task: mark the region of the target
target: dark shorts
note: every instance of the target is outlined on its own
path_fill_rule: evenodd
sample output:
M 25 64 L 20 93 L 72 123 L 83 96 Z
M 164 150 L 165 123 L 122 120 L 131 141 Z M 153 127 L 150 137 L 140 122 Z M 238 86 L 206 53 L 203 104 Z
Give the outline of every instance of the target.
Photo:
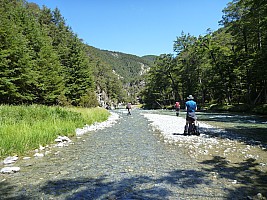
M 186 118 L 187 121 L 195 121 L 197 118 L 195 112 L 188 112 Z

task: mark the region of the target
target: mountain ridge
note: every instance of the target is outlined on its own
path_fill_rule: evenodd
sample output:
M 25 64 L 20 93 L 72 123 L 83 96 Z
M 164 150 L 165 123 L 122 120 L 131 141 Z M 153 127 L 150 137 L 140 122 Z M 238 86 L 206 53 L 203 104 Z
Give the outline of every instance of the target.
M 109 102 L 114 102 L 114 99 L 118 99 L 118 102 L 123 101 L 128 101 L 136 104 L 140 92 L 144 86 L 145 80 L 145 75 L 148 70 L 152 67 L 157 56 L 153 55 L 148 55 L 140 57 L 135 55 L 130 54 L 116 51 L 105 50 L 101 49 L 88 45 L 86 45 L 87 51 L 88 56 L 95 62 L 97 62 L 95 71 L 103 71 L 96 75 L 96 82 L 98 90 L 98 95 L 102 98 L 98 101 Z M 117 97 L 120 95 L 115 95 L 115 98 L 109 98 L 115 94 L 107 87 L 114 81 L 119 85 L 119 89 L 113 90 L 119 93 L 124 93 L 123 98 Z M 116 80 L 109 77 L 112 70 L 113 75 L 117 76 Z M 102 78 L 101 74 L 106 73 L 105 77 Z M 109 81 L 103 84 L 104 79 Z M 117 90 L 123 90 L 120 92 Z
M 154 61 L 157 56 L 155 55 L 146 55 L 141 57 L 136 55 L 121 52 L 108 50 L 100 49 L 99 48 L 88 45 L 87 46 L 91 55 L 92 56 L 98 59 L 102 62 L 105 63 L 110 66 L 114 70 L 122 77 L 126 80 L 123 82 L 126 82 L 133 81 L 139 73 L 145 70 L 145 71 L 152 66 Z

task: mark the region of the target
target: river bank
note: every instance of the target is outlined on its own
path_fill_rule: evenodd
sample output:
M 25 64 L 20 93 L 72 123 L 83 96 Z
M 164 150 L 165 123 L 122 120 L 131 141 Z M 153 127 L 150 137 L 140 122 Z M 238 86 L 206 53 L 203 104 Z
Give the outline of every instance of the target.
M 214 173 L 214 177 L 223 177 L 228 179 L 230 183 L 234 185 L 233 187 L 242 188 L 247 191 L 249 191 L 248 194 L 259 193 L 263 193 L 266 198 L 267 194 L 267 152 L 266 154 L 267 144 L 263 141 L 249 139 L 245 137 L 218 127 L 210 126 L 212 125 L 199 121 L 201 136 L 183 136 L 184 127 L 185 121 L 184 117 L 176 117 L 175 115 L 157 114 L 150 114 L 143 114 L 150 122 L 150 124 L 155 131 L 159 131 L 164 142 L 169 144 L 178 146 L 186 149 L 188 156 L 194 158 L 197 162 L 208 166 L 210 172 Z M 262 124 L 266 124 L 263 120 Z M 214 116 L 218 116 L 216 113 Z
M 53 143 L 57 136 L 63 136 L 71 137 L 75 135 L 75 129 L 78 127 L 82 127 L 86 124 L 90 124 L 107 120 L 109 113 L 105 108 L 87 108 L 69 107 L 71 108 L 56 106 L 34 105 L 0 105 L 0 137 L 1 135 L 0 144 L 0 159 L 10 155 L 24 155 L 34 149 Z

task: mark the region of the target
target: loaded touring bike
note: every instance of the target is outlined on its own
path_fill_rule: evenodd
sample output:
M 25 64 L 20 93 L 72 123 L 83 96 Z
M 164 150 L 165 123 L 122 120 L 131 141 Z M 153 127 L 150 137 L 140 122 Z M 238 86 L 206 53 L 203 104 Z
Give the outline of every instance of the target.
M 188 123 L 186 126 L 185 124 L 184 135 L 195 135 L 199 136 L 200 134 L 199 129 L 199 125 L 200 124 L 196 123 L 195 119 L 188 117 L 190 118 L 187 118 Z

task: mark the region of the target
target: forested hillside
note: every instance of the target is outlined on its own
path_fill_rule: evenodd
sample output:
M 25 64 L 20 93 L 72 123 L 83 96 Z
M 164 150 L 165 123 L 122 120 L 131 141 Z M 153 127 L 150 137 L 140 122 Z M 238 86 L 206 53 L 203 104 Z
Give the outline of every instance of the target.
M 149 60 L 146 56 L 142 57 L 134 56 L 136 55 L 127 54 L 120 52 L 109 51 L 105 50 L 101 50 L 94 47 L 88 46 L 89 55 L 90 54 L 94 56 L 94 57 L 99 59 L 112 67 L 113 70 L 121 77 L 123 77 L 123 82 L 126 83 L 130 82 L 136 79 L 136 77 L 140 75 L 150 67 L 152 66 L 156 56 L 150 56 Z
M 238 104 L 242 103 L 250 106 L 267 104 L 267 0 L 233 0 L 223 11 L 223 17 L 220 23 L 223 27 L 214 32 L 208 31 L 206 35 L 197 37 L 183 33 L 175 39 L 173 47 L 177 55 L 166 54 L 157 58 L 155 66 L 151 68 L 148 74 L 146 87 L 143 93 L 143 99 L 148 106 L 167 105 L 172 105 L 176 100 L 184 101 L 189 94 L 193 94 L 198 102 L 202 105 L 206 103 L 229 104 Z
M 134 85 L 140 85 L 142 78 L 142 74 L 150 65 L 151 61 L 136 56 L 115 52 L 104 51 L 89 46 L 83 43 L 81 39 L 66 25 L 64 18 L 58 9 L 52 10 L 46 7 L 39 8 L 36 4 L 21 0 L 0 0 L 0 15 L 1 15 L 0 28 L 0 104 L 30 104 L 34 103 L 39 104 L 53 105 L 57 104 L 62 105 L 68 105 L 92 107 L 100 104 L 104 106 L 108 103 L 115 103 L 127 101 L 134 101 L 140 88 Z
M 83 98 L 93 95 L 94 86 L 94 82 L 92 74 L 93 67 L 84 51 L 84 46 L 79 39 L 66 24 L 58 9 L 52 11 L 44 6 L 41 10 L 36 4 L 28 3 L 24 1 L 8 0 L 0 0 L 0 13 L 1 17 L 0 32 L 1 37 L 0 48 L 0 56 L 1 60 L 0 65 L 1 69 L 0 74 L 0 100 L 2 104 L 30 104 L 32 103 L 54 105 L 52 104 L 65 104 L 80 105 Z M 96 105 L 96 101 L 91 104 Z
M 143 89 L 144 85 L 144 75 L 153 64 L 157 56 L 150 56 L 140 57 L 133 55 L 120 52 L 106 51 L 108 50 L 101 50 L 91 46 L 87 46 L 87 51 L 89 56 L 93 58 L 98 60 L 104 65 L 110 69 L 112 69 L 113 75 L 116 75 L 117 79 L 122 82 L 123 91 L 126 92 L 124 100 L 129 101 L 136 103 L 136 100 L 139 94 L 141 89 Z M 100 77 L 100 74 L 96 74 L 96 78 L 101 86 L 103 81 Z

